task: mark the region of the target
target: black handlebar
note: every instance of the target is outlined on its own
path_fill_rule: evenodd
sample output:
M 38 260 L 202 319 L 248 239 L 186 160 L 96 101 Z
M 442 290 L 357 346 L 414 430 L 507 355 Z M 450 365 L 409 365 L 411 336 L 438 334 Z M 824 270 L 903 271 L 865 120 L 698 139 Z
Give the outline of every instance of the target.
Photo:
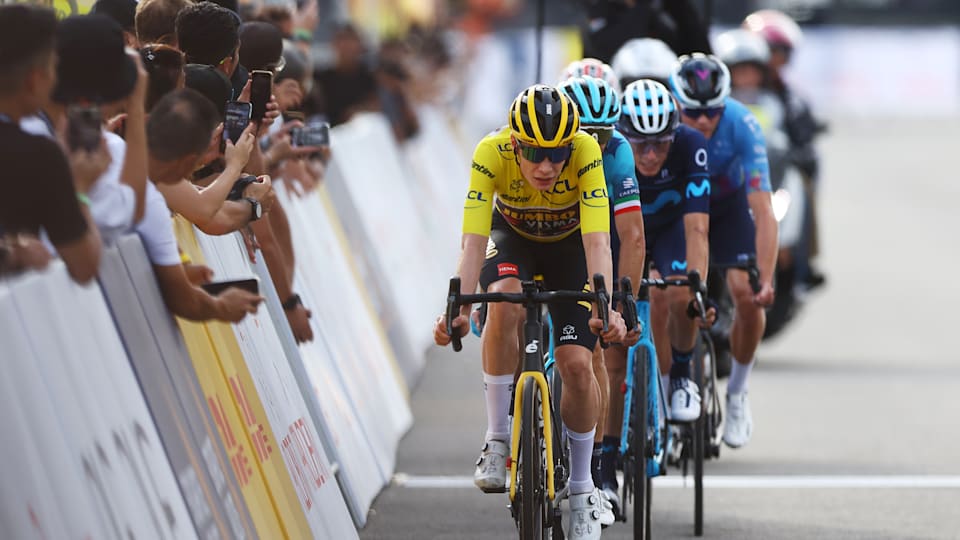
M 629 277 L 625 276 L 620 279 L 620 289 L 618 293 L 615 293 L 615 298 L 621 302 L 623 318 L 628 332 L 636 329 L 639 323 L 636 306 L 636 299 L 633 294 L 632 283 Z
M 460 294 L 461 282 L 460 277 L 452 277 L 450 281 L 446 305 L 446 330 L 451 339 L 454 350 L 459 352 L 462 348 L 462 341 L 458 331 L 453 326 L 453 321 L 459 314 L 460 306 L 483 302 L 502 302 L 527 305 L 546 304 L 561 302 L 579 302 L 583 301 L 595 303 L 598 307 L 598 313 L 603 323 L 603 333 L 609 329 L 609 313 L 610 297 L 605 287 L 605 280 L 601 274 L 594 274 L 593 279 L 593 292 L 573 291 L 537 291 L 533 282 L 523 282 L 525 292 L 517 293 L 494 293 Z M 606 347 L 601 338 L 601 346 Z
M 725 269 L 739 269 L 747 272 L 750 286 L 755 295 L 761 291 L 759 272 L 755 255 L 749 255 L 744 262 L 740 262 L 731 264 L 712 264 L 710 268 Z

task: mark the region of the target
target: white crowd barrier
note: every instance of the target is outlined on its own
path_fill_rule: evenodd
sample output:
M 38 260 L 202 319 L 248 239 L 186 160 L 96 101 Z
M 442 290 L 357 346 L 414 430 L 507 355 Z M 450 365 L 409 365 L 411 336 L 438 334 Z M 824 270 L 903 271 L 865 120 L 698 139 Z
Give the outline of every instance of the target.
M 296 255 L 295 289 L 312 312 L 313 342 L 296 345 L 261 253 L 253 264 L 238 233 L 212 238 L 177 221 L 181 250 L 213 269 L 217 280 L 259 276 L 266 302 L 257 313 L 234 325 L 177 321 L 167 311 L 140 239 L 130 235 L 104 251 L 98 283 L 81 287 L 71 281 L 59 260 L 48 269 L 0 281 L 0 426 L 5 440 L 0 453 L 7 475 L 0 487 L 0 538 L 317 538 L 341 540 L 358 537 L 374 499 L 395 473 L 397 444 L 413 423 L 407 390 L 419 373 L 457 252 L 462 191 L 469 171 L 465 153 L 441 114 L 425 108 L 419 138 L 400 148 L 380 116 L 363 116 L 335 130 L 329 182 L 307 196 L 295 197 L 277 182 L 278 196 L 289 218 Z

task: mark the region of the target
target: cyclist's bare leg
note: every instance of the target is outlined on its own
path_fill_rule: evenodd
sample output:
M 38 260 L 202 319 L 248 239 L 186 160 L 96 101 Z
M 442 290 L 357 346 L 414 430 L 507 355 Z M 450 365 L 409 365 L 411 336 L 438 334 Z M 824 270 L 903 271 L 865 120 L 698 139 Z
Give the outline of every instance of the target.
M 599 413 L 599 389 L 592 367 L 591 350 L 578 345 L 563 345 L 556 348 L 556 360 L 563 382 L 560 412 L 564 423 L 567 427 L 571 445 L 571 473 L 570 482 L 571 494 L 587 493 L 594 488 L 590 470 L 594 433 Z
M 601 348 L 598 341 L 592 356 L 592 362 L 594 375 L 598 384 L 599 412 L 597 423 L 598 426 L 603 426 L 608 412 L 609 395 L 608 376 L 604 359 L 607 353 Z M 600 443 L 603 435 L 602 430 L 597 430 L 598 432 L 595 438 L 595 442 Z
M 605 436 L 620 437 L 624 403 L 624 397 L 622 391 L 626 376 L 626 364 L 627 348 L 617 345 L 611 345 L 604 353 L 606 372 L 609 380 L 608 391 L 608 405 L 605 419 L 604 432 Z
M 672 287 L 666 290 L 669 304 L 669 328 L 670 342 L 673 348 L 682 351 L 693 350 L 696 338 L 696 323 L 688 317 L 687 310 L 690 299 L 689 289 L 682 287 Z M 687 276 L 670 276 L 666 279 L 683 279 Z
M 650 325 L 658 359 L 660 371 L 664 375 L 669 374 L 672 363 L 670 338 L 669 333 L 669 300 L 666 290 L 650 288 Z M 661 279 L 660 275 L 655 269 L 650 272 L 651 279 Z
M 488 307 L 488 314 L 481 338 L 481 349 L 488 428 L 486 440 L 494 439 L 509 443 L 510 433 L 508 419 L 511 405 L 510 401 L 515 369 L 518 364 L 518 326 L 524 315 L 522 306 L 506 303 L 490 303 Z M 520 280 L 513 278 L 506 278 L 490 284 L 487 292 L 510 292 L 519 293 L 521 289 Z
M 736 361 L 744 365 L 752 362 L 765 328 L 766 316 L 763 308 L 754 303 L 754 294 L 749 283 L 748 274 L 743 271 L 732 270 L 727 272 L 727 284 L 734 302 L 736 311 L 730 334 L 731 351 Z

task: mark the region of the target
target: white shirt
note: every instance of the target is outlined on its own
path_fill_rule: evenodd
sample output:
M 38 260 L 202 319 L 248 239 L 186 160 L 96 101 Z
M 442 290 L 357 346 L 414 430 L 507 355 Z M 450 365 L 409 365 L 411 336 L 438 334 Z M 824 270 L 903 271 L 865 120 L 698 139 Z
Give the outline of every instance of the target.
M 171 213 L 162 194 L 156 188 L 153 182 L 148 179 L 145 201 L 144 217 L 135 229 L 142 241 L 152 264 L 156 266 L 172 266 L 182 264 L 171 218 Z

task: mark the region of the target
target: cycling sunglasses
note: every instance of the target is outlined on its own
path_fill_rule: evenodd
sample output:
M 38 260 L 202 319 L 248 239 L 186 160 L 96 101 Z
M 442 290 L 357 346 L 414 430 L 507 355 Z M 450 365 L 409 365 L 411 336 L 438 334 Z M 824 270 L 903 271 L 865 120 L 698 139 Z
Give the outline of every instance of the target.
M 691 118 L 696 119 L 705 114 L 710 119 L 714 119 L 724 111 L 724 106 L 719 107 L 699 108 L 683 108 L 683 114 Z
M 675 135 L 655 137 L 631 138 L 629 141 L 635 152 L 639 155 L 645 154 L 652 149 L 657 154 L 662 154 L 668 151 L 670 145 L 675 139 Z
M 534 163 L 541 163 L 545 158 L 554 164 L 564 162 L 570 158 L 572 151 L 572 146 L 568 145 L 554 148 L 546 148 L 527 145 L 518 142 L 518 149 L 519 155 L 525 159 Z
M 587 133 L 594 137 L 601 146 L 609 142 L 613 135 L 614 128 L 610 126 L 608 127 L 584 127 L 583 130 Z

